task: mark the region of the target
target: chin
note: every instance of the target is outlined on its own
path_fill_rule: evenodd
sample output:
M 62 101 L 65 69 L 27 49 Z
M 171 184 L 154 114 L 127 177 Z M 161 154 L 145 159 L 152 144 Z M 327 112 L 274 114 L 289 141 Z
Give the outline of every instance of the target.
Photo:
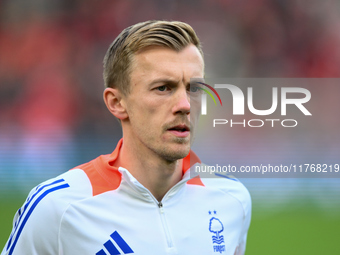
M 177 144 L 164 149 L 161 154 L 161 156 L 165 159 L 169 161 L 174 161 L 185 158 L 189 153 L 190 151 L 190 144 L 188 143 L 186 144 Z

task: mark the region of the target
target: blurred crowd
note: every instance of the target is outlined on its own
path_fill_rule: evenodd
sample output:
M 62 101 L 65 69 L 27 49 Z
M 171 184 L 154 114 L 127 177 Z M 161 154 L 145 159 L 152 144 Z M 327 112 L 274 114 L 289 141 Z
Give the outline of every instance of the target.
M 0 5 L 0 185 L 4 187 L 24 182 L 31 177 L 33 181 L 55 175 L 102 153 L 110 153 L 121 135 L 119 124 L 105 109 L 102 99 L 103 84 L 102 77 L 102 60 L 109 45 L 122 29 L 137 22 L 153 19 L 180 20 L 192 25 L 202 40 L 207 69 L 207 76 L 230 77 L 340 77 L 340 2 L 329 0 L 324 1 L 314 0 L 196 0 L 184 1 L 148 0 L 144 1 L 122 0 L 73 0 L 46 1 L 38 0 L 1 0 Z

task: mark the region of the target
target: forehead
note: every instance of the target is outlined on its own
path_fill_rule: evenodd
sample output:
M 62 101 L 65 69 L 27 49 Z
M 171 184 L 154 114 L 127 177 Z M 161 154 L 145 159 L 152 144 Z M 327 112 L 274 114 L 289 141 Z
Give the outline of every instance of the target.
M 203 59 L 197 47 L 193 45 L 189 45 L 180 51 L 176 51 L 169 48 L 158 46 L 150 46 L 143 49 L 135 54 L 132 67 L 131 79 L 144 79 L 151 80 L 160 76 L 178 79 L 178 78 L 189 79 L 195 77 L 203 77 L 204 67 Z

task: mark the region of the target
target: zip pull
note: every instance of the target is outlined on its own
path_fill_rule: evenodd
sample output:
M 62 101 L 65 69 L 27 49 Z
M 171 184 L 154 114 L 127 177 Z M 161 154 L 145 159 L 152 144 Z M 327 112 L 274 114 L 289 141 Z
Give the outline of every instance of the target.
M 158 205 L 159 208 L 161 213 L 164 213 L 163 206 L 162 202 L 159 202 Z

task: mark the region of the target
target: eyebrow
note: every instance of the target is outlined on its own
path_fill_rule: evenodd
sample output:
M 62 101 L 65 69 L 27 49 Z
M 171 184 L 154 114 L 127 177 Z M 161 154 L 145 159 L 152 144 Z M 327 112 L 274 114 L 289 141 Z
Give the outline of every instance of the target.
M 175 85 L 179 83 L 179 80 L 168 78 L 159 78 L 155 80 L 150 83 L 149 86 L 152 86 L 158 83 L 163 83 L 173 85 Z M 197 81 L 204 82 L 204 78 L 195 78 L 198 80 L 194 82 L 197 83 Z M 190 86 L 192 84 L 192 80 L 191 78 L 189 82 L 184 85 L 186 86 Z M 195 79 L 194 77 L 193 79 Z
M 178 80 L 167 78 L 161 78 L 157 79 L 153 81 L 149 84 L 151 86 L 158 83 L 162 83 L 173 84 L 178 84 L 179 82 Z

